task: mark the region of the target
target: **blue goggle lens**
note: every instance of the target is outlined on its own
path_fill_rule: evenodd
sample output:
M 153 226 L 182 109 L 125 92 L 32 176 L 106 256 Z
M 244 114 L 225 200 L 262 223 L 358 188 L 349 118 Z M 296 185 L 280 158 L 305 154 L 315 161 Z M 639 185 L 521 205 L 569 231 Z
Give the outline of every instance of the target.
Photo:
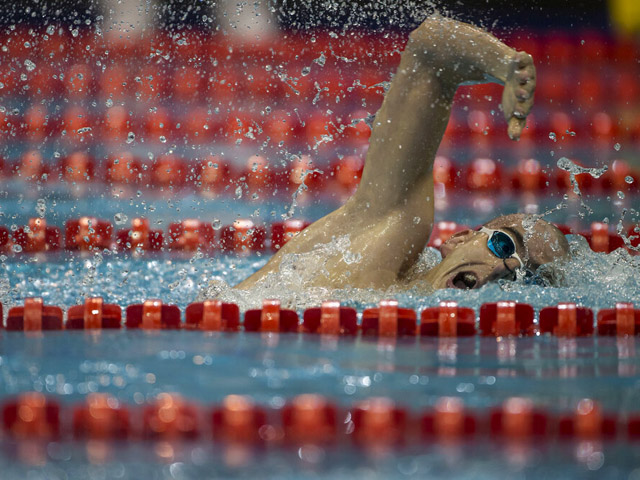
M 511 257 L 515 252 L 515 246 L 511 238 L 506 234 L 500 231 L 496 231 L 490 236 L 488 243 L 489 248 L 498 258 L 505 259 Z

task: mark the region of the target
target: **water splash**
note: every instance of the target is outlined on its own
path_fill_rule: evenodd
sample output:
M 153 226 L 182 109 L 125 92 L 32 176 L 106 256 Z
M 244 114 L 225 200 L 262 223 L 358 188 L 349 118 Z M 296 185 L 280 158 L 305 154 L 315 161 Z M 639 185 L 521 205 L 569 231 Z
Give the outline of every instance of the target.
M 608 169 L 608 165 L 601 168 L 589 168 L 578 165 L 566 157 L 562 157 L 557 161 L 557 165 L 560 169 L 568 172 L 570 176 L 570 181 L 574 194 L 580 199 L 580 203 L 583 210 L 592 215 L 593 210 L 585 203 L 576 178 L 576 175 L 581 174 L 588 174 L 596 179 L 603 175 Z M 582 217 L 584 217 L 584 212 L 582 211 L 577 213 Z

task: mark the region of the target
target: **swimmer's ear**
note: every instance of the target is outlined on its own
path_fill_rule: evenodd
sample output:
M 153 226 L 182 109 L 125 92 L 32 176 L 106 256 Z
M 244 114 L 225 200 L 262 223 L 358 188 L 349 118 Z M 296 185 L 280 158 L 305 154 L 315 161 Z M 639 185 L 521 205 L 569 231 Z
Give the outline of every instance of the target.
M 506 80 L 503 92 L 501 105 L 506 119 L 508 123 L 508 134 L 511 139 L 518 140 L 522 132 L 526 125 L 526 117 L 530 112 L 533 105 L 534 95 L 536 83 L 536 72 L 531 55 L 524 52 L 517 52 L 513 57 L 509 66 L 509 73 Z

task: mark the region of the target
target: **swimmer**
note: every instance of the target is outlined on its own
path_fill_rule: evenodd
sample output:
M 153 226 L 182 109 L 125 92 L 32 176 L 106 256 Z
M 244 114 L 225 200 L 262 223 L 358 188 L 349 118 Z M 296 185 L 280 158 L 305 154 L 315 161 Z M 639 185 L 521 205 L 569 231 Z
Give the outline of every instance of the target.
M 567 256 L 569 247 L 564 235 L 554 226 L 540 218 L 517 214 L 498 217 L 477 230 L 466 230 L 456 234 L 441 246 L 442 262 L 428 271 L 417 273 L 415 266 L 430 236 L 434 219 L 433 165 L 436 153 L 446 128 L 456 90 L 460 84 L 496 82 L 504 85 L 501 106 L 508 124 L 507 133 L 511 139 L 518 141 L 533 103 L 536 75 L 532 57 L 507 46 L 488 33 L 470 25 L 439 16 L 431 16 L 411 33 L 396 74 L 375 119 L 364 169 L 358 189 L 343 206 L 312 224 L 282 247 L 265 266 L 236 287 L 242 289 L 254 287 L 270 273 L 277 272 L 284 256 L 310 252 L 338 237 L 348 235 L 351 251 L 359 253 L 360 261 L 347 264 L 341 253 L 327 258 L 324 271 L 311 275 L 309 287 L 341 288 L 346 287 L 384 289 L 394 286 L 431 290 L 445 288 L 473 289 L 500 279 L 515 279 L 518 271 L 533 273 L 539 266 Z

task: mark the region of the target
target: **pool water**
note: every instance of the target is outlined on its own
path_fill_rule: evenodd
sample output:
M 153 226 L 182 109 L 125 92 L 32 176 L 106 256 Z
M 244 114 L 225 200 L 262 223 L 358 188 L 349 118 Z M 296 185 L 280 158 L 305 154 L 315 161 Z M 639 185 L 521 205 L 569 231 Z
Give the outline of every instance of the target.
M 7 400 L 22 392 L 42 391 L 69 407 L 93 392 L 109 393 L 134 409 L 164 392 L 175 392 L 208 408 L 230 394 L 249 395 L 260 404 L 277 411 L 296 394 L 321 393 L 338 406 L 348 424 L 347 412 L 358 400 L 386 396 L 416 415 L 443 396 L 459 397 L 480 415 L 512 396 L 526 397 L 551 413 L 572 410 L 580 399 L 591 398 L 624 421 L 640 404 L 640 362 L 635 338 L 518 338 L 402 339 L 392 342 L 364 338 L 331 340 L 304 334 L 229 334 L 177 331 L 149 333 L 126 331 L 91 333 L 53 332 L 37 336 L 3 332 L 0 337 L 0 399 Z M 48 444 L 25 443 L 6 436 L 1 439 L 0 464 L 3 479 L 126 478 L 343 478 L 356 476 L 370 478 L 442 477 L 501 478 L 634 478 L 640 474 L 638 450 L 622 436 L 604 442 L 562 441 L 547 437 L 509 446 L 480 435 L 455 445 L 418 441 L 384 451 L 357 447 L 347 441 L 335 447 L 282 447 L 236 452 L 227 445 L 214 444 L 209 438 L 170 445 L 142 442 L 107 444 L 106 454 L 96 458 L 89 445 L 65 438 Z M 283 272 L 276 280 L 248 293 L 229 289 L 266 263 L 269 254 L 237 256 L 216 252 L 133 254 L 110 251 L 2 256 L 0 299 L 5 306 L 20 304 L 25 297 L 40 296 L 47 303 L 65 308 L 82 303 L 87 296 L 102 296 L 106 302 L 125 306 L 156 297 L 181 308 L 213 295 L 238 304 L 243 310 L 260 307 L 263 298 L 280 298 L 283 306 L 301 311 L 329 298 L 359 310 L 376 305 L 382 298 L 396 298 L 401 306 L 421 310 L 447 299 L 478 310 L 483 303 L 508 299 L 531 304 L 536 310 L 569 301 L 595 309 L 612 308 L 618 300 L 640 303 L 640 258 L 622 250 L 607 254 L 591 252 L 582 236 L 571 237 L 573 260 L 563 267 L 563 287 L 546 287 L 510 282 L 493 283 L 475 291 L 443 290 L 437 292 L 303 289 L 298 278 Z M 45 202 L 53 223 L 98 209 L 106 219 L 147 215 L 163 229 L 171 221 L 193 216 L 229 222 L 240 216 L 252 216 L 263 223 L 281 216 L 291 205 L 278 200 L 265 204 L 211 200 L 186 196 L 163 201 L 133 194 L 132 199 L 56 197 Z M 36 196 L 2 204 L 5 223 L 22 225 L 37 210 Z M 309 219 L 317 218 L 335 206 L 335 200 L 298 206 L 300 214 Z M 447 217 L 464 223 L 490 214 L 452 208 Z M 438 261 L 439 252 L 427 248 L 423 260 L 425 268 Z M 605 202 L 593 203 L 607 214 L 616 219 L 616 206 Z M 501 199 L 501 210 L 517 209 L 518 198 Z M 301 256 L 291 262 L 317 261 Z M 557 199 L 547 199 L 549 209 Z

